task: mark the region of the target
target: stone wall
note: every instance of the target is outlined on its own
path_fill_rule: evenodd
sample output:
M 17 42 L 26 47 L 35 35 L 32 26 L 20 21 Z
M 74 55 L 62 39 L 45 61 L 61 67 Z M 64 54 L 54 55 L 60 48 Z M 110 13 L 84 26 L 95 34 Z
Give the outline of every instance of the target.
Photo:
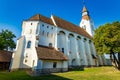
M 64 72 L 68 71 L 68 68 L 47 68 L 45 69 L 39 69 L 38 71 L 38 69 L 34 71 L 34 74 L 38 75 L 41 74 L 47 74 L 60 72 Z

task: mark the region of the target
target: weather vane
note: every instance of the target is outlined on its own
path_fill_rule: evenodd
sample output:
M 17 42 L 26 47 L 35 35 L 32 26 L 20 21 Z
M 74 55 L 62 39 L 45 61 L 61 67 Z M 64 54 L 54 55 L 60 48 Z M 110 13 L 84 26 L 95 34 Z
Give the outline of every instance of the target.
M 83 0 L 83 5 L 85 5 L 85 0 Z

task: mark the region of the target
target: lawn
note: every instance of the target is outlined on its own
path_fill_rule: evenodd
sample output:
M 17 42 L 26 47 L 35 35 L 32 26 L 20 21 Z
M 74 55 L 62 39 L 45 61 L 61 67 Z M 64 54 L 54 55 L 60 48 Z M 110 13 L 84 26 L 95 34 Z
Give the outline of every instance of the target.
M 25 71 L 19 71 L 13 72 L 1 71 L 0 74 L 0 80 L 120 80 L 120 71 L 119 71 L 112 67 L 99 67 L 95 68 L 85 68 L 84 71 L 73 71 L 61 73 L 56 73 L 49 75 L 45 75 L 34 77 L 29 76 Z

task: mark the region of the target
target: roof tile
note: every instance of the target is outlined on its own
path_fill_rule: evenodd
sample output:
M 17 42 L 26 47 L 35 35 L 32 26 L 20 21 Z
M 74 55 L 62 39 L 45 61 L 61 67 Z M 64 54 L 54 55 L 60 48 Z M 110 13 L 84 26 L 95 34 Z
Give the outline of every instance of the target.
M 0 51 L 0 62 L 10 62 L 12 57 L 12 52 L 1 50 Z
M 91 39 L 92 39 L 92 36 L 91 36 L 82 28 L 67 21 L 60 18 L 56 16 L 53 16 L 54 19 L 57 25 L 57 26 L 70 31 L 73 32 L 74 32 L 81 35 L 85 36 Z
M 49 24 L 54 25 L 51 19 L 47 17 L 43 16 L 39 14 L 37 14 L 33 16 L 28 20 L 35 21 L 33 20 L 37 21 L 41 21 Z
M 42 60 L 60 60 L 65 61 L 63 60 L 68 60 L 68 58 L 61 52 L 54 49 L 55 48 L 46 47 L 40 46 L 42 47 L 36 47 L 38 58 Z

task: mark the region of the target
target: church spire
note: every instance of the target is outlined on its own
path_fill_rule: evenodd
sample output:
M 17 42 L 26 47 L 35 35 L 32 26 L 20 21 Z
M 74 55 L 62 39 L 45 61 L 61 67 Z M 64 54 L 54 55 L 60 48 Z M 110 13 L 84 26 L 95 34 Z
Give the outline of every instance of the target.
M 89 12 L 88 11 L 85 5 L 84 6 L 82 12 L 82 19 L 89 20 L 90 20 Z
M 84 6 L 82 12 L 87 12 L 87 9 L 85 5 Z
M 82 11 L 82 18 L 80 23 L 80 27 L 82 27 L 84 29 L 92 36 L 94 35 L 94 24 L 90 17 L 89 12 L 86 7 L 85 4 L 84 0 L 83 0 L 83 4 L 84 4 Z

